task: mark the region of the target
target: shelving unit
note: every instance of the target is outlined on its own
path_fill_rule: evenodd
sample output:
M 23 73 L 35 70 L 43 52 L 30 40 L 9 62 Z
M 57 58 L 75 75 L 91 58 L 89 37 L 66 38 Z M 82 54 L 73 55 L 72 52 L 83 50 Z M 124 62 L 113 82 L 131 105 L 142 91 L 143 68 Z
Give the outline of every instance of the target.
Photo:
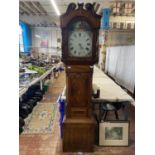
M 20 87 L 19 90 L 19 98 L 25 93 L 27 92 L 25 91 L 29 90 L 27 89 L 38 82 L 40 82 L 40 88 L 42 91 L 43 85 L 43 81 L 48 75 L 52 73 L 53 75 L 53 71 L 56 67 L 56 69 L 59 68 L 60 64 L 59 62 L 58 64 L 57 64 L 47 71 L 42 75 L 40 77 L 36 78 L 32 81 L 26 86 Z

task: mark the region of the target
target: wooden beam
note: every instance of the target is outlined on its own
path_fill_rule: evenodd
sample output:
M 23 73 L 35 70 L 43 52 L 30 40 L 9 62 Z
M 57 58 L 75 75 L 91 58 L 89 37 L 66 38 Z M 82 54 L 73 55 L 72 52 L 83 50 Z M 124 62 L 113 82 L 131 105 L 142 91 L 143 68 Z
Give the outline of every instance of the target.
M 19 14 L 22 15 L 24 14 L 24 11 L 19 10 Z
M 20 1 L 20 5 L 27 10 L 33 15 L 37 15 L 33 12 L 35 11 L 32 11 L 29 7 L 28 8 L 24 2 Z
M 39 2 L 35 2 L 34 0 L 34 4 L 46 15 L 47 15 L 47 12 L 46 11 Z
M 31 1 L 27 2 L 27 3 L 30 7 L 31 9 L 35 10 L 36 13 L 40 16 L 41 16 L 41 12 L 40 11 L 33 3 L 34 2 L 29 2 Z
M 30 15 L 29 12 L 28 12 L 21 6 L 19 6 L 19 10 L 21 10 L 23 12 L 25 12 L 23 13 L 29 16 Z

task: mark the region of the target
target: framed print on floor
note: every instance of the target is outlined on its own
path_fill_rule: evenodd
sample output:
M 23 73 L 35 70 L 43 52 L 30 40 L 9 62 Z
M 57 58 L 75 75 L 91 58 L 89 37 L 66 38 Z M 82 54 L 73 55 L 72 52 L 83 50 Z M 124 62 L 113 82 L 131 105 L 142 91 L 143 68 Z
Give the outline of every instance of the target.
M 105 121 L 107 122 L 100 123 L 99 126 L 99 145 L 104 146 L 128 146 L 129 140 L 129 121 Z

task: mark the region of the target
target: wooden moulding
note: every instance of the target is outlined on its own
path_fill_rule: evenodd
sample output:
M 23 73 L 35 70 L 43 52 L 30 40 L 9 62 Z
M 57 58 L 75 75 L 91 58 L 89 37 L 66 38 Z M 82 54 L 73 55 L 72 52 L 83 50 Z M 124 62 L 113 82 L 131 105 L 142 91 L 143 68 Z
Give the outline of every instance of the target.
M 93 28 L 100 28 L 100 22 L 101 16 L 96 14 L 94 10 L 94 7 L 89 3 L 85 4 L 85 10 L 84 8 L 84 4 L 82 3 L 83 4 L 78 4 L 78 8 L 76 10 L 76 6 L 77 7 L 75 3 L 70 3 L 72 4 L 69 4 L 68 8 L 65 14 L 61 15 L 60 20 L 61 24 L 61 28 L 63 28 L 67 27 L 70 22 L 71 20 L 72 22 L 72 19 L 79 17 L 86 18 L 84 19 L 88 21 L 88 23 L 90 23 Z
M 77 65 L 68 65 L 70 66 L 66 66 L 66 73 L 70 73 L 73 72 L 71 73 L 75 72 L 78 73 L 76 72 L 81 72 L 85 73 L 90 72 L 88 73 L 93 73 L 93 68 L 89 67 L 91 66 Z
M 84 5 L 82 2 L 82 4 L 78 4 L 78 7 L 76 4 L 72 3 L 68 6 L 68 8 L 65 14 L 61 15 L 60 20 L 62 32 L 62 62 L 63 62 L 67 65 L 81 65 L 79 64 L 86 65 L 94 65 L 98 60 L 98 46 L 97 48 L 98 42 L 97 43 L 98 36 L 98 31 L 100 27 L 100 22 L 101 16 L 96 14 L 94 10 L 94 8 L 92 4 L 88 3 Z M 92 29 L 93 38 L 92 43 L 92 55 L 89 57 L 82 57 L 84 58 L 78 57 L 70 57 L 69 54 L 68 42 L 69 34 L 69 26 L 73 23 L 77 21 L 85 21 L 89 24 L 91 29 Z

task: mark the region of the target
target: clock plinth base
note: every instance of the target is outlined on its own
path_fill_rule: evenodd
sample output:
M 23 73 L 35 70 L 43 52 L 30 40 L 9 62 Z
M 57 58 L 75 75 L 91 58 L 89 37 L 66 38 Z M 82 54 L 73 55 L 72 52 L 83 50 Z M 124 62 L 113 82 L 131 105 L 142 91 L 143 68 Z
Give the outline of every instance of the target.
M 92 119 L 87 118 L 85 119 L 79 119 L 69 118 L 71 119 L 66 119 L 63 124 L 63 152 L 93 152 L 94 144 L 95 133 L 95 129 L 96 125 L 94 120 Z

